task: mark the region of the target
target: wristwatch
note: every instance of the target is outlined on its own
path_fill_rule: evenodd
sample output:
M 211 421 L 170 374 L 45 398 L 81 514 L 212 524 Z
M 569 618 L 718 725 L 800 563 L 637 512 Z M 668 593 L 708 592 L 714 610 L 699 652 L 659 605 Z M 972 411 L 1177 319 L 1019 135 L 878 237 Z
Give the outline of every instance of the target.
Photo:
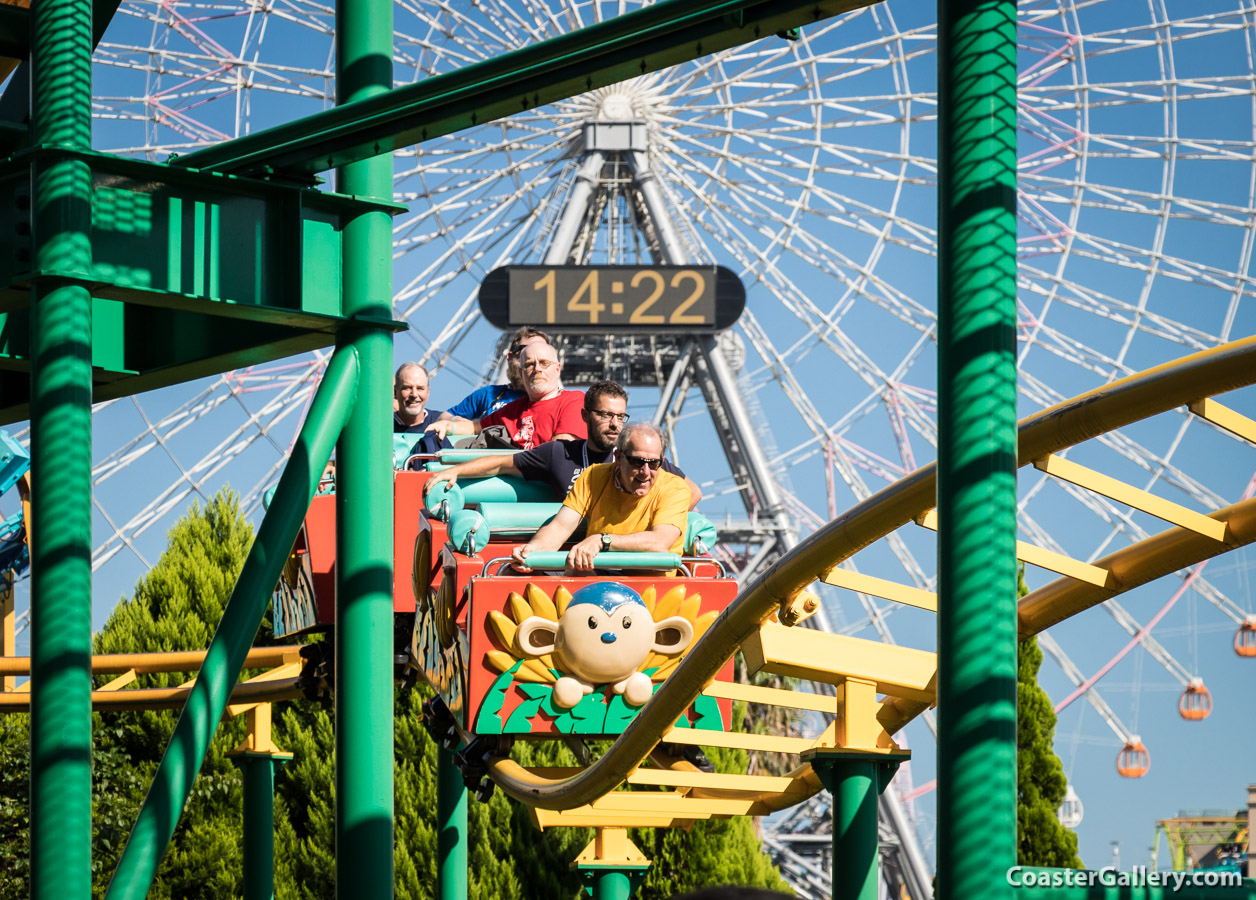
M 609 552 L 611 548 L 611 535 L 603 532 L 600 536 L 601 551 L 605 552 Z

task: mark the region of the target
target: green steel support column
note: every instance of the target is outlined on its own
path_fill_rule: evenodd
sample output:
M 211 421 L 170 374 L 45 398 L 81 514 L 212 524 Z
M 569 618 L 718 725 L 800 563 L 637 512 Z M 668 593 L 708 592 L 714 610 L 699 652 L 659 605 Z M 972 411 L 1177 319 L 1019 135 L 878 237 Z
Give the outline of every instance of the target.
M 650 862 L 629 839 L 625 828 L 607 826 L 596 828 L 593 840 L 570 866 L 576 871 L 585 895 L 596 900 L 628 900 L 646 876 Z
M 939 573 L 938 783 L 939 787 L 938 869 L 939 897 L 949 899 L 1010 897 L 1005 874 L 1016 858 L 1016 478 L 1015 276 L 1016 272 L 1016 6 L 1014 0 L 939 0 L 939 443 L 938 447 Z
M 91 704 L 91 296 L 84 280 L 90 277 L 91 172 L 84 162 L 48 155 L 35 162 L 33 206 L 35 249 L 32 267 L 38 278 L 32 290 L 31 455 L 34 508 L 32 513 L 31 774 L 30 897 L 66 900 L 91 896 Z M 91 149 L 91 99 L 92 0 L 39 0 L 32 11 L 33 140 L 48 148 Z
M 277 769 L 291 759 L 292 754 L 256 753 L 242 752 L 232 758 L 243 772 L 243 848 L 244 900 L 274 900 L 274 780 Z
M 202 665 L 136 821 L 106 895 L 107 900 L 141 900 L 147 893 L 159 862 L 164 853 L 249 650 L 300 525 L 315 492 L 334 443 L 355 404 L 360 369 L 355 352 L 338 349 L 329 362 L 267 512 L 243 566 Z
M 879 884 L 878 834 L 877 830 L 878 762 L 867 759 L 830 761 L 828 774 L 820 777 L 832 794 L 832 894 L 833 900 L 876 900 Z
M 632 886 L 630 876 L 628 872 L 615 869 L 606 869 L 597 873 L 594 877 L 593 896 L 594 900 L 628 900 L 632 893 Z
M 466 900 L 468 887 L 467 858 L 467 791 L 461 773 L 454 763 L 452 752 L 439 747 L 437 759 L 437 900 Z
M 343 313 L 364 320 L 363 328 L 342 332 L 340 346 L 354 346 L 363 361 L 360 397 L 338 446 L 336 643 L 335 650 L 336 798 L 336 853 L 337 897 L 393 897 L 393 653 L 391 403 L 392 332 L 365 322 L 389 322 L 392 314 L 391 221 L 387 212 L 365 212 L 345 225 L 343 251 Z M 389 91 L 392 82 L 393 0 L 338 0 L 336 10 L 337 104 L 365 99 Z M 388 153 L 338 169 L 337 190 L 355 195 L 386 200 L 392 199 L 392 155 Z
M 832 859 L 832 897 L 836 900 L 876 900 L 880 881 L 878 823 L 878 797 L 889 783 L 898 767 L 909 755 L 906 751 L 884 752 L 820 748 L 803 753 L 803 760 L 810 763 L 831 797 L 833 854 Z

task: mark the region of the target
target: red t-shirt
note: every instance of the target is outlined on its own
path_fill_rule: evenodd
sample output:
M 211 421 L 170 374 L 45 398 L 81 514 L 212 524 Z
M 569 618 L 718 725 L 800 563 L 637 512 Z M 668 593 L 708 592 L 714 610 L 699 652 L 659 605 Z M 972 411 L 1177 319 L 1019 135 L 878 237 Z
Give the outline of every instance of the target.
M 579 438 L 587 438 L 586 426 L 580 414 L 584 399 L 584 392 L 577 390 L 565 390 L 554 397 L 533 403 L 525 396 L 506 405 L 481 420 L 481 427 L 486 428 L 495 425 L 505 425 L 514 444 L 524 450 L 529 450 L 553 439 L 556 434 L 572 434 Z

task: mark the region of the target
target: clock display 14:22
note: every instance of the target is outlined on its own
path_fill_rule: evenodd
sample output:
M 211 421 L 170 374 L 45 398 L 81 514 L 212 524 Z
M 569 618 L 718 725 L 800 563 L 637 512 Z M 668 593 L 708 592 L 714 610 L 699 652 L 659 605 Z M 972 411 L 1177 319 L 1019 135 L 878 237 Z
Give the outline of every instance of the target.
M 712 327 L 715 323 L 715 271 L 712 267 L 649 266 L 584 267 L 512 267 L 509 271 L 509 318 L 512 323 L 567 325 L 656 327 L 662 330 Z

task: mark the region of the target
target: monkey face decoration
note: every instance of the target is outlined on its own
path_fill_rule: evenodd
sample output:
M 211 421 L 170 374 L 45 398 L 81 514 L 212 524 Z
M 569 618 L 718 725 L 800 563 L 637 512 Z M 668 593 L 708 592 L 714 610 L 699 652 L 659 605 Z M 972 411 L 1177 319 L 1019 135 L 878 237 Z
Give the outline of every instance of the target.
M 693 640 L 693 624 L 684 616 L 672 616 L 656 622 L 638 593 L 628 586 L 615 582 L 599 582 L 582 587 L 573 593 L 567 608 L 557 622 L 541 616 L 528 617 L 518 627 L 518 641 L 525 654 L 533 658 L 553 653 L 554 663 L 562 673 L 553 690 L 553 703 L 560 708 L 572 708 L 597 685 L 610 683 L 629 705 L 639 707 L 648 701 L 652 693 L 651 678 L 639 669 L 651 652 L 678 654 Z

